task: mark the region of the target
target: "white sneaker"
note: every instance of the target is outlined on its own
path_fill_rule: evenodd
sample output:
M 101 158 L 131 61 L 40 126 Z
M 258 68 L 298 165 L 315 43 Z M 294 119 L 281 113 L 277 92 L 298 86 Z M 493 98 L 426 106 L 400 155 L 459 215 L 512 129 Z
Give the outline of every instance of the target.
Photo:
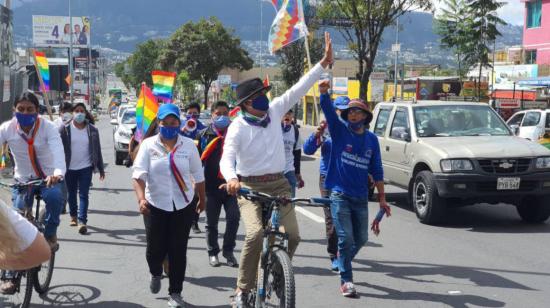
M 180 294 L 175 293 L 171 293 L 173 294 L 170 294 L 170 298 L 168 302 L 168 306 L 174 308 L 184 308 L 185 303 L 184 302 Z

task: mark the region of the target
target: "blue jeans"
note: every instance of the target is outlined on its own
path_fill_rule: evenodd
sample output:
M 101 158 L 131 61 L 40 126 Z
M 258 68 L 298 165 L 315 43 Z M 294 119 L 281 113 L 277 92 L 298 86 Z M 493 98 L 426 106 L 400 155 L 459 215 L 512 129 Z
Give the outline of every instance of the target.
M 68 200 L 71 217 L 77 217 L 79 222 L 85 224 L 87 223 L 87 217 L 89 201 L 89 191 L 93 173 L 93 166 L 78 170 L 67 170 L 66 176 L 66 180 L 68 195 Z M 77 190 L 80 201 L 80 207 L 77 203 Z M 76 215 L 78 210 L 78 216 Z
M 296 176 L 295 171 L 288 171 L 290 172 L 286 172 L 284 175 L 287 179 L 291 187 L 291 197 L 294 199 L 296 194 L 297 180 Z
M 330 197 L 331 201 L 331 212 L 338 239 L 338 250 L 339 254 L 338 259 L 340 275 L 342 283 L 349 282 L 353 282 L 352 265 L 352 261 L 362 247 L 367 243 L 368 237 L 368 198 L 356 198 L 350 197 L 338 192 L 332 192 Z
M 40 194 L 46 205 L 46 210 L 44 220 L 45 225 L 44 236 L 48 238 L 56 235 L 57 228 L 59 225 L 63 199 L 62 194 L 62 187 L 63 183 L 59 183 L 49 188 L 45 187 L 35 187 L 30 191 L 27 189 L 12 189 L 12 200 L 14 207 L 21 211 L 23 211 L 35 202 L 34 193 L 38 191 Z

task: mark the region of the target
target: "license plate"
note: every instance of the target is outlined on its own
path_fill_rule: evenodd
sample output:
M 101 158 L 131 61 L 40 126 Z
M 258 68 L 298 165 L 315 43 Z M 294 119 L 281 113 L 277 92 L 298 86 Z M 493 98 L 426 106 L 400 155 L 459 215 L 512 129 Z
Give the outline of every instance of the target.
M 519 190 L 520 186 L 520 178 L 498 178 L 497 183 L 497 190 Z

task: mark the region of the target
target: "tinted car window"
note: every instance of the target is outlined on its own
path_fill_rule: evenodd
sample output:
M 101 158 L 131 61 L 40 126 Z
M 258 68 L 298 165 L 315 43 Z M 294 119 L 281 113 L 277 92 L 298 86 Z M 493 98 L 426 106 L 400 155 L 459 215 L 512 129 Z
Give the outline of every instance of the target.
M 391 129 L 390 138 L 401 140 L 405 140 L 407 135 L 410 134 L 410 129 L 407 112 L 405 109 L 398 109 L 395 114 Z
M 546 123 L 545 127 L 548 129 L 550 129 L 550 113 L 547 113 L 546 118 Z
M 522 124 L 522 127 L 526 127 L 535 126 L 540 122 L 541 114 L 540 112 L 528 112 L 525 117 Z
M 522 113 L 514 116 L 509 120 L 507 124 L 510 126 L 515 125 L 519 126 L 521 123 L 525 115 L 526 114 Z
M 391 109 L 381 109 L 378 115 L 375 126 L 374 131 L 374 133 L 378 136 L 384 136 L 387 126 L 389 118 L 391 113 Z

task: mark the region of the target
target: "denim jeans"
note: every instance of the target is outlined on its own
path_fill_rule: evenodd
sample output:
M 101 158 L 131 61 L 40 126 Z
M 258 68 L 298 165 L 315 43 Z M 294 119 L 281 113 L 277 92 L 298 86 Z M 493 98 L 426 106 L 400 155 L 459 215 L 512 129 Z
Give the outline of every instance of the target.
M 333 220 L 338 238 L 338 248 L 339 256 L 338 260 L 341 282 L 353 282 L 352 265 L 352 261 L 362 247 L 367 243 L 368 237 L 368 198 L 354 198 L 338 192 L 332 192 L 331 197 L 331 209 Z
M 323 207 L 324 214 L 325 218 L 325 229 L 327 240 L 327 251 L 331 260 L 337 258 L 338 246 L 338 240 L 333 221 L 332 217 L 331 208 L 329 207 Z M 322 198 L 330 198 L 330 191 L 326 190 L 325 185 L 325 176 L 320 175 L 319 182 L 319 187 Z
M 284 175 L 288 181 L 291 187 L 291 197 L 294 198 L 295 198 L 296 192 L 297 182 L 297 178 L 295 172 L 296 171 L 288 171 L 290 172 L 286 172 Z
M 66 179 L 70 212 L 71 217 L 77 217 L 79 222 L 85 224 L 87 223 L 87 217 L 89 201 L 89 191 L 93 173 L 93 166 L 78 170 L 67 170 L 65 179 Z M 77 191 L 79 196 L 80 206 L 77 203 Z
M 34 187 L 32 191 L 25 189 L 12 189 L 12 200 L 14 207 L 21 211 L 23 211 L 35 202 L 34 194 L 37 190 L 40 191 L 41 197 L 45 202 L 46 206 L 44 221 L 45 226 L 44 235 L 46 238 L 51 237 L 56 235 L 57 228 L 59 225 L 63 199 L 62 194 L 62 187 L 63 183 L 61 182 L 49 188 L 45 187 Z

